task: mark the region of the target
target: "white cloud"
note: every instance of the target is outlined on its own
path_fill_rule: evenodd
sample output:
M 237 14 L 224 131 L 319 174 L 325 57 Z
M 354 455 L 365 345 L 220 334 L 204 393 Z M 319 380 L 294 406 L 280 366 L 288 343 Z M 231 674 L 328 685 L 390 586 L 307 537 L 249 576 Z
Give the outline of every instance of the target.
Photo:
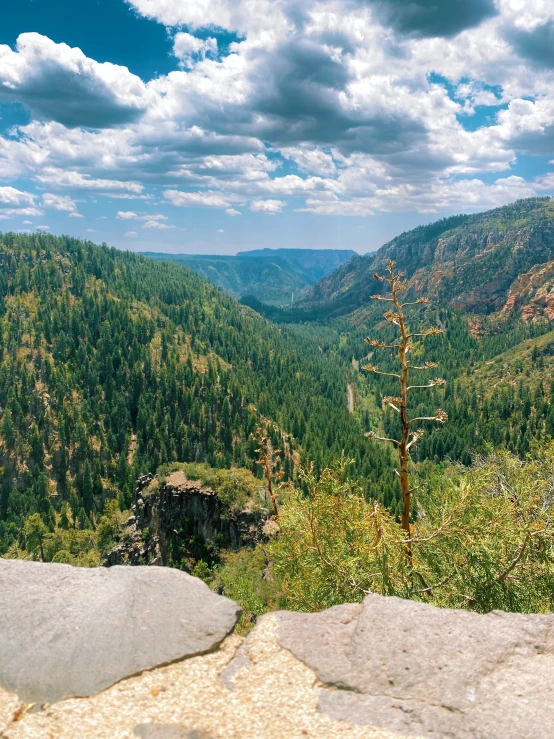
M 118 211 L 115 218 L 122 220 L 131 220 L 154 221 L 163 221 L 168 220 L 168 217 L 162 214 L 138 214 L 134 212 L 130 211 Z
M 2 214 L 3 218 L 7 218 L 28 216 L 32 217 L 44 215 L 43 211 L 37 208 L 23 208 L 19 209 L 15 208 L 4 208 L 0 202 L 0 214 Z
M 135 231 L 130 230 L 132 231 L 128 231 L 123 235 L 127 238 L 134 238 L 138 236 L 138 233 Z
M 69 196 L 65 196 L 48 193 L 42 195 L 43 205 L 47 208 L 51 208 L 60 211 L 64 211 L 70 213 L 75 213 L 77 210 L 77 205 L 73 199 Z
M 0 187 L 0 207 L 6 206 L 17 207 L 25 207 L 29 206 L 34 207 L 35 203 L 35 197 L 33 194 L 19 190 L 13 187 L 7 186 L 5 187 Z
M 46 225 L 40 225 L 36 227 L 36 230 L 43 231 L 50 230 L 50 226 Z
M 31 193 L 19 190 L 10 186 L 0 186 L 0 217 L 4 220 L 15 217 L 35 216 L 39 216 L 44 213 L 34 205 L 36 196 Z
M 70 47 L 63 43 L 57 44 L 48 38 L 37 33 L 24 33 L 18 37 L 15 52 L 8 45 L 0 45 L 0 99 L 23 103 L 39 118 L 58 121 L 68 126 L 108 127 L 136 119 L 146 108 L 146 87 L 139 77 L 131 74 L 127 68 L 108 63 L 101 64 L 86 57 L 80 49 Z
M 37 179 L 46 185 L 58 187 L 68 187 L 76 189 L 113 191 L 126 190 L 135 193 L 141 193 L 143 189 L 143 185 L 137 182 L 105 179 L 90 177 L 89 174 L 76 171 L 66 171 L 55 168 L 47 167 L 41 170 L 41 174 L 37 175 Z
M 380 188 L 376 188 L 371 195 L 364 197 L 352 197 L 341 199 L 334 195 L 328 199 L 308 198 L 303 210 L 321 215 L 366 216 L 381 212 L 412 210 L 422 213 L 434 213 L 448 209 L 461 209 L 474 211 L 501 206 L 519 199 L 535 196 L 541 187 L 539 182 L 528 182 L 517 176 L 503 177 L 489 185 L 478 179 L 448 180 L 436 181 L 430 188 L 427 183 L 416 186 L 399 186 L 394 184 Z
M 429 14 L 419 12 L 430 0 L 413 0 L 408 13 L 403 0 L 390 0 L 387 13 L 381 0 L 261 0 L 128 0 L 138 13 L 172 27 L 175 71 L 144 83 L 125 68 L 90 60 L 81 52 L 36 34 L 22 34 L 15 51 L 0 45 L 0 99 L 19 100 L 33 112 L 33 121 L 0 137 L 0 180 L 6 183 L 28 181 L 49 191 L 42 197 L 32 195 L 26 206 L 0 204 L 4 217 L 25 207 L 40 215 L 38 203 L 78 216 L 77 206 L 47 205 L 47 195 L 70 204 L 92 192 L 113 198 L 157 201 L 160 189 L 166 202 L 178 207 L 222 208 L 232 217 L 248 206 L 256 212 L 280 213 L 289 197 L 291 209 L 323 214 L 366 214 L 394 210 L 422 210 L 488 207 L 511 194 L 547 192 L 552 180 L 547 176 L 527 182 L 512 178 L 520 154 L 551 155 L 554 145 L 554 55 L 533 53 L 533 43 L 540 50 L 554 19 L 554 7 L 549 0 L 497 0 L 498 14 L 492 13 L 492 0 L 457 0 Z M 215 37 L 201 39 L 193 33 L 199 28 L 220 27 L 237 33 L 239 40 L 219 49 Z M 168 217 L 119 210 L 118 219 L 163 223 Z
M 309 148 L 289 147 L 284 147 L 280 149 L 280 154 L 286 158 L 294 161 L 302 172 L 312 173 L 323 176 L 332 176 L 336 171 L 336 165 L 331 154 L 324 151 L 318 148 L 313 149 Z
M 94 229 L 89 228 L 85 230 L 87 231 L 85 232 L 90 233 L 96 233 L 96 230 Z
M 155 220 L 149 220 L 144 223 L 143 229 L 157 229 L 162 230 L 175 228 L 175 226 L 166 224 Z
M 77 205 L 71 197 L 67 196 L 62 196 L 50 193 L 45 193 L 42 197 L 42 202 L 45 207 L 68 213 L 68 218 L 84 218 L 84 216 L 77 211 Z
M 214 192 L 185 192 L 174 190 L 166 190 L 163 195 L 169 202 L 176 206 L 187 207 L 197 206 L 206 207 L 213 207 L 224 208 L 229 205 L 229 198 L 222 193 Z
M 189 26 L 195 28 L 213 26 L 232 30 L 245 31 L 258 28 L 269 28 L 284 24 L 283 8 L 285 4 L 280 0 L 250 0 L 246 3 L 235 0 L 206 0 L 185 2 L 181 0 L 127 0 L 138 12 L 147 17 L 154 19 L 167 26 Z
M 270 200 L 253 200 L 249 208 L 253 211 L 257 212 L 261 212 L 271 214 L 276 214 L 281 212 L 286 203 L 280 200 L 268 199 Z
M 218 233 L 224 233 L 224 229 L 218 229 Z
M 188 33 L 181 32 L 176 34 L 174 38 L 173 53 L 181 62 L 183 66 L 187 67 L 192 65 L 194 58 L 205 58 L 207 54 L 217 54 L 218 48 L 217 39 L 212 37 L 205 39 L 200 39 Z

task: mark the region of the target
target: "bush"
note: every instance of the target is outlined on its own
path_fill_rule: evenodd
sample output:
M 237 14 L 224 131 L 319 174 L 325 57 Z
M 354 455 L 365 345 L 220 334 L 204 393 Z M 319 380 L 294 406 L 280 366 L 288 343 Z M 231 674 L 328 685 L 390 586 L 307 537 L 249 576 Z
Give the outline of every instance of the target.
M 255 550 L 245 549 L 234 552 L 224 552 L 221 557 L 221 564 L 215 567 L 208 582 L 212 588 L 222 593 L 227 597 L 239 603 L 243 612 L 237 628 L 238 633 L 245 634 L 253 625 L 257 617 L 268 611 L 275 610 L 281 607 L 282 603 L 280 596 L 280 585 L 273 575 L 272 566 L 263 547 L 258 545 Z
M 204 485 L 212 488 L 224 505 L 230 508 L 239 510 L 245 507 L 249 500 L 260 503 L 263 497 L 264 484 L 249 471 L 243 468 L 215 469 L 204 463 L 176 463 L 164 466 L 158 470 L 159 481 L 161 485 L 172 472 L 183 471 L 187 478 L 191 480 L 198 480 Z
M 362 600 L 369 591 L 415 599 L 450 608 L 464 608 L 481 612 L 499 609 L 521 612 L 547 612 L 554 607 L 554 447 L 550 444 L 538 450 L 534 457 L 524 462 L 506 452 L 496 452 L 487 457 L 476 460 L 472 468 L 453 468 L 437 473 L 416 495 L 417 519 L 412 528 L 413 568 L 408 565 L 405 533 L 389 513 L 374 502 L 367 503 L 356 488 L 345 481 L 346 464 L 324 471 L 318 479 L 310 470 L 303 474 L 307 495 L 295 491 L 282 506 L 279 535 L 272 543 L 270 548 L 288 605 L 299 610 L 319 610 L 342 602 Z

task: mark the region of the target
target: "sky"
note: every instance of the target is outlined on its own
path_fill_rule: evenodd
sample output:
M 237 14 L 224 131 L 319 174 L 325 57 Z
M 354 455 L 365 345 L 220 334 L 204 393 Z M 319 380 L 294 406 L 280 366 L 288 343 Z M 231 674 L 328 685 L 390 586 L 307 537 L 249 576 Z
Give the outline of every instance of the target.
M 554 0 L 108 0 L 7 0 L 0 25 L 0 231 L 48 230 L 132 250 L 223 254 L 258 247 L 352 248 L 364 254 L 401 232 L 448 215 L 485 210 L 531 196 L 554 195 Z

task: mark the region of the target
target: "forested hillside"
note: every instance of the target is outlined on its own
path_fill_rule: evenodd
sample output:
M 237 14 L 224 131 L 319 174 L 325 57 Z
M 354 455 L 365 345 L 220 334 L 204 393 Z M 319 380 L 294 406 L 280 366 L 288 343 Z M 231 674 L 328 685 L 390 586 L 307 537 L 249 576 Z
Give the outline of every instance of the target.
M 303 334 L 316 337 L 325 333 L 329 349 L 359 367 L 369 355 L 363 338 L 368 335 L 383 340 L 391 337 L 382 316 L 382 305 L 370 299 L 382 289 L 373 276 L 392 258 L 406 274 L 411 297 L 429 296 L 434 307 L 412 310 L 411 325 L 423 327 L 437 323 L 445 329 L 445 338 L 428 340 L 428 360 L 437 362 L 448 385 L 435 396 L 451 420 L 443 430 L 429 426 L 413 457 L 419 460 L 471 462 L 472 455 L 492 447 L 504 447 L 523 457 L 530 451 L 533 442 L 554 435 L 554 389 L 552 381 L 554 342 L 552 319 L 554 315 L 554 204 L 550 198 L 534 198 L 476 215 L 454 216 L 403 234 L 381 248 L 376 255 L 356 257 L 313 286 L 310 297 L 294 308 L 282 309 L 249 298 L 244 300 L 254 309 L 279 323 L 301 325 Z M 395 383 L 388 378 L 357 373 L 355 410 L 367 430 L 382 429 L 388 437 L 396 432 L 394 412 L 376 412 L 382 397 L 396 394 Z M 429 401 L 425 393 L 413 394 L 416 410 L 423 413 Z M 390 371 L 394 365 L 393 357 L 378 357 L 381 369 Z
M 336 269 L 356 254 L 350 250 L 300 249 L 267 249 L 240 252 L 235 256 L 207 255 L 169 254 L 149 252 L 143 253 L 151 258 L 172 261 L 188 266 L 207 280 L 220 287 L 238 299 L 249 294 L 271 305 L 290 305 L 302 298 L 307 288 Z
M 310 317 L 323 317 L 348 314 L 367 304 L 371 295 L 376 291 L 372 273 L 383 268 L 388 259 L 393 259 L 409 278 L 412 295 L 425 294 L 440 305 L 480 315 L 495 314 L 505 307 L 511 288 L 521 276 L 539 265 L 546 265 L 554 259 L 554 204 L 549 197 L 527 199 L 490 211 L 469 216 L 455 216 L 402 234 L 378 250 L 376 254 L 355 258 L 315 285 L 298 309 Z
M 21 536 L 26 519 L 37 512 L 51 530 L 57 522 L 67 526 L 67 516 L 83 530 L 95 526 L 108 500 L 117 499 L 122 509 L 128 506 L 135 477 L 170 461 L 205 461 L 215 467 L 245 466 L 259 473 L 252 432 L 268 418 L 275 446 L 283 449 L 285 478 L 292 476 L 295 452 L 322 468 L 345 449 L 358 460 L 354 475 L 368 486 L 380 480 L 378 495 L 392 503 L 396 488 L 389 452 L 364 441 L 357 419 L 348 413 L 346 402 L 346 372 L 340 357 L 334 358 L 319 341 L 272 325 L 184 267 L 62 236 L 6 234 L 0 236 L 0 551 L 4 552 Z

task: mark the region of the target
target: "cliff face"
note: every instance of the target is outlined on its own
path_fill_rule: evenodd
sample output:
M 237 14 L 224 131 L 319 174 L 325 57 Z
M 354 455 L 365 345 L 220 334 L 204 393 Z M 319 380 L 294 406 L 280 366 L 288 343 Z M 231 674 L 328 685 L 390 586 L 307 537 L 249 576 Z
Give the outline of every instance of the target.
M 226 505 L 212 488 L 203 486 L 201 482 L 189 480 L 181 470 L 171 474 L 162 484 L 150 474 L 138 478 L 135 494 L 134 515 L 130 517 L 119 543 L 107 554 L 104 565 L 167 565 L 171 562 L 184 562 L 213 557 L 219 549 L 237 550 L 244 547 L 253 547 L 258 543 L 267 539 L 264 530 L 268 524 L 269 511 L 250 500 L 240 509 Z
M 375 255 L 355 258 L 314 286 L 306 300 L 298 306 L 308 313 L 318 309 L 325 315 L 348 314 L 369 303 L 372 294 L 379 292 L 380 287 L 373 277 L 374 272 L 383 273 L 388 260 L 393 260 L 408 278 L 411 294 L 415 297 L 425 294 L 435 302 L 474 314 L 494 314 L 501 311 L 520 276 L 554 259 L 554 203 L 548 198 L 521 201 L 486 213 L 448 219 L 403 234 L 383 246 Z M 535 273 L 534 288 L 540 288 L 541 270 Z
M 525 322 L 531 322 L 543 318 L 554 321 L 554 261 L 550 261 L 544 264 L 537 265 L 528 272 L 520 276 L 511 286 L 507 300 L 501 312 L 500 317 L 518 316 Z

